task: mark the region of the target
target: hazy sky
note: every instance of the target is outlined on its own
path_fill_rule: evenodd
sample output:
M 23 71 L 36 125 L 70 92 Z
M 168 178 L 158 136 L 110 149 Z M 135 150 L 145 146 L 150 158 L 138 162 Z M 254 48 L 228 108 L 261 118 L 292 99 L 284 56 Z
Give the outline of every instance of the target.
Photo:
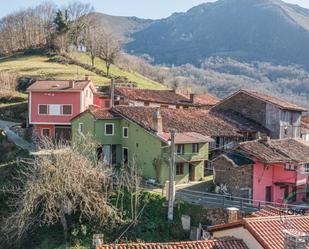
M 185 11 L 196 5 L 200 4 L 200 3 L 213 1 L 215 0 L 81 0 L 81 2 L 90 2 L 94 7 L 96 11 L 106 13 L 106 14 L 128 16 L 135 16 L 143 18 L 150 18 L 155 19 L 159 18 L 166 17 L 175 12 Z M 37 0 L 0 0 L 1 5 L 0 12 L 0 17 L 4 16 L 10 12 L 18 10 L 26 7 L 33 6 L 41 2 Z M 309 0 L 284 0 L 287 2 L 293 3 L 309 9 Z M 70 0 L 55 0 L 52 1 L 61 6 L 71 1 Z

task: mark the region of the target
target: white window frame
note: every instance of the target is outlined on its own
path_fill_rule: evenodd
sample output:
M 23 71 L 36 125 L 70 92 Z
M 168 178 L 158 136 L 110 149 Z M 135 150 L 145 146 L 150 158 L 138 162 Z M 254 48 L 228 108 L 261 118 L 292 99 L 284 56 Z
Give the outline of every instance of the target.
M 179 162 L 175 164 L 175 176 L 181 176 L 185 175 L 185 163 L 181 162 Z M 178 165 L 182 165 L 182 174 L 177 174 L 177 167 Z
M 128 138 L 129 134 L 129 128 L 127 127 L 123 127 L 123 138 Z M 125 128 L 127 131 L 127 136 L 125 136 Z
M 85 126 L 84 128 L 84 123 L 78 123 L 78 131 L 80 134 L 84 134 L 84 130 Z M 83 131 L 81 131 L 81 127 L 83 127 Z
M 127 163 L 129 163 L 129 148 L 127 147 L 122 147 L 122 160 L 124 163 L 124 151 L 126 148 L 127 152 Z
M 38 115 L 43 116 L 49 115 L 49 105 L 47 104 L 38 104 Z M 41 114 L 40 111 L 40 106 L 46 106 L 47 108 L 47 113 L 45 114 Z
M 49 104 L 48 107 L 48 111 L 50 116 L 62 116 L 62 104 Z M 51 106 L 58 107 L 59 107 L 59 114 L 51 114 Z
M 304 164 L 304 171 L 305 173 L 309 173 L 309 163 L 305 163 L 307 164 Z
M 114 123 L 105 123 L 104 128 L 104 132 L 105 136 L 114 136 Z M 112 125 L 112 134 L 107 134 L 106 132 L 106 128 L 108 125 Z
M 73 114 L 73 105 L 71 104 L 62 104 L 61 108 L 61 112 L 62 116 L 72 116 Z M 71 114 L 64 114 L 63 111 L 63 107 L 65 106 L 71 106 Z
M 44 135 L 44 130 L 48 130 L 49 132 L 49 136 L 48 136 L 50 139 L 51 135 L 51 128 L 42 128 L 41 131 L 41 137 L 47 137 L 45 136 Z
M 284 166 L 284 170 L 287 171 L 295 171 L 296 169 L 296 165 L 292 163 L 286 163 Z

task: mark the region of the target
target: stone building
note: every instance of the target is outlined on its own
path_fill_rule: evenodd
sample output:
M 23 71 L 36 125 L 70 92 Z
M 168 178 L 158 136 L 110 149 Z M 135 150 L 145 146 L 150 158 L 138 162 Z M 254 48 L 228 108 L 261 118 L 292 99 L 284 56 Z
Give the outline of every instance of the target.
M 213 165 L 215 174 L 214 178 L 217 185 L 221 185 L 222 184 L 226 186 L 228 193 L 234 195 L 232 196 L 237 196 L 249 199 L 251 199 L 252 195 L 253 183 L 253 167 L 254 161 L 249 157 L 241 153 L 236 151 L 232 151 L 222 155 L 217 158 L 213 161 Z
M 288 102 L 265 94 L 250 90 L 239 90 L 239 91 L 226 98 L 212 108 L 212 111 L 221 112 L 227 112 L 231 111 L 239 113 L 245 117 L 254 121 L 262 125 L 270 131 L 270 137 L 274 139 L 291 138 L 301 138 L 301 123 L 302 113 L 308 111 L 307 109 Z

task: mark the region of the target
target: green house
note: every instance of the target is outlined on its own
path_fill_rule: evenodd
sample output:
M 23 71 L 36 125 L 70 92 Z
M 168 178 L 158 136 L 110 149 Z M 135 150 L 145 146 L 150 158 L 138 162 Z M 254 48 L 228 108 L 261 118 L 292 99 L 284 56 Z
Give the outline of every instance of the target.
M 148 108 L 149 112 L 144 112 L 140 113 L 140 108 L 127 106 L 120 108 L 115 108 L 112 110 L 101 110 L 93 107 L 77 116 L 72 121 L 72 135 L 73 143 L 80 135 L 89 135 L 93 137 L 98 145 L 98 158 L 116 167 L 125 164 L 131 165 L 134 163 L 141 170 L 143 178 L 147 180 L 151 179 L 160 184 L 164 184 L 169 178 L 170 141 L 170 134 L 164 130 L 162 119 L 159 108 Z M 204 179 L 204 166 L 208 159 L 209 143 L 213 141 L 211 138 L 194 132 L 177 132 L 175 140 L 175 178 L 176 184 L 185 183 L 192 181 L 199 181 Z M 137 114 L 141 118 L 137 118 Z

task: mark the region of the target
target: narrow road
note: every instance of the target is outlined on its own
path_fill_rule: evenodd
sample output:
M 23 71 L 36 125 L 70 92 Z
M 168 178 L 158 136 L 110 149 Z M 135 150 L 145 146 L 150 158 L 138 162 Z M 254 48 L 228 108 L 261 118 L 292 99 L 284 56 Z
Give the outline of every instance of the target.
M 18 123 L 16 123 L 8 121 L 0 120 L 0 129 L 4 130 L 9 140 L 19 147 L 25 150 L 31 151 L 33 149 L 33 145 L 22 138 L 10 129 L 12 127 L 16 125 L 18 125 Z

